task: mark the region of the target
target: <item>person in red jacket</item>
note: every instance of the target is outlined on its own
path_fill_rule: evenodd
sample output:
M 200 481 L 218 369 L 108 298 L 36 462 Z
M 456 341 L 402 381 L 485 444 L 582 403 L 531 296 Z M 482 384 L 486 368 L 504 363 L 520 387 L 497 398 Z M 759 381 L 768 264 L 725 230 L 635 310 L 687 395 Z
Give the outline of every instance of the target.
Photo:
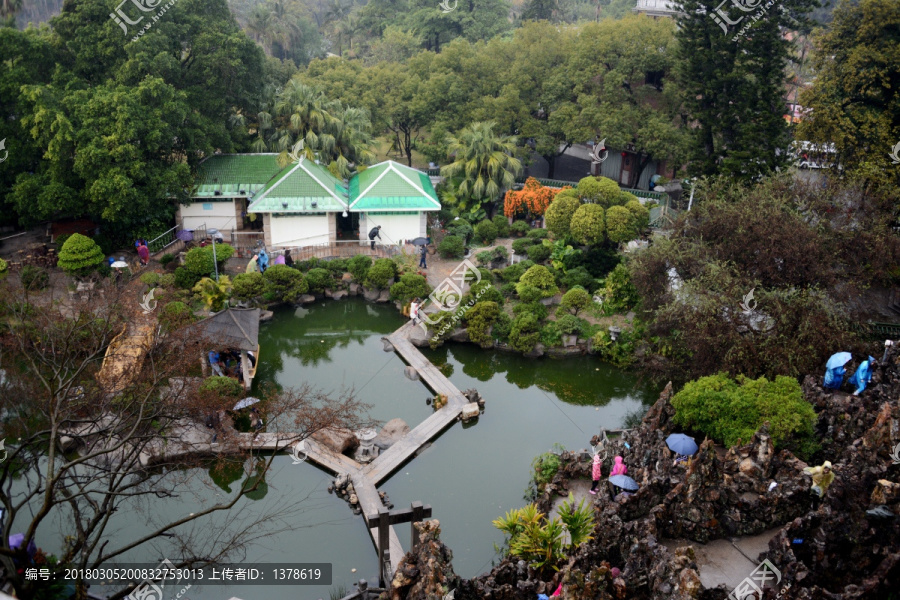
M 601 458 L 599 455 L 595 454 L 593 458 L 592 473 L 592 485 L 589 493 L 596 495 L 596 489 L 602 476 L 602 469 Z
M 147 246 L 142 242 L 141 242 L 137 249 L 138 254 L 140 259 L 141 265 L 146 266 L 149 262 L 149 250 Z

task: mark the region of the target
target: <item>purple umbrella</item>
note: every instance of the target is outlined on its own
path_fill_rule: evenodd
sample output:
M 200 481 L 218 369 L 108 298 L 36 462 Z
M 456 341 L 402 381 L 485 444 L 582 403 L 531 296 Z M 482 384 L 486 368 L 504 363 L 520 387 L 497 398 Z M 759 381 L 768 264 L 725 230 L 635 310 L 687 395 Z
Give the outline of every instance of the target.
M 10 549 L 16 549 L 20 547 L 24 541 L 25 537 L 24 532 L 11 535 L 8 539 Z M 37 548 L 34 540 L 31 540 L 26 549 L 29 556 L 33 557 L 36 552 Z
M 176 234 L 176 238 L 182 241 L 188 242 L 193 241 L 193 230 L 181 230 Z

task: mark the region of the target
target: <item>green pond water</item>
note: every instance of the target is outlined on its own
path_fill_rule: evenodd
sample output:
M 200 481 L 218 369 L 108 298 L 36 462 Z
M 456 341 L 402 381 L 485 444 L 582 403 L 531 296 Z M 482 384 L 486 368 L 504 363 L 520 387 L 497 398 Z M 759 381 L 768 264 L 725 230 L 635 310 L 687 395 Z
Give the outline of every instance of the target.
M 620 427 L 626 414 L 642 409 L 657 397 L 659 389 L 591 357 L 529 360 L 513 354 L 482 350 L 470 344 L 450 344 L 440 349 L 424 351 L 461 391 L 475 386 L 486 400 L 486 411 L 473 425 L 454 424 L 380 486 L 398 509 L 418 500 L 431 506 L 442 527 L 442 539 L 453 550 L 455 572 L 467 578 L 488 570 L 503 536 L 490 522 L 512 508 L 523 505 L 533 458 L 558 443 L 568 448 L 587 448 L 589 438 L 601 428 Z M 329 391 L 352 387 L 359 398 L 372 405 L 370 416 L 382 422 L 399 416 L 413 428 L 434 411 L 424 401 L 433 394 L 421 383 L 404 377 L 404 364 L 397 354 L 384 352 L 381 338 L 405 322 L 392 305 L 373 305 L 358 299 L 321 302 L 305 308 L 277 310 L 273 320 L 260 327 L 260 365 L 255 384 L 272 383 L 285 387 L 309 384 Z M 193 527 L 208 535 L 281 507 L 298 511 L 285 521 L 293 530 L 254 537 L 237 563 L 333 563 L 333 586 L 195 586 L 180 598 L 192 600 L 306 600 L 327 599 L 336 585 L 349 586 L 361 578 L 377 581 L 376 553 L 361 516 L 354 516 L 346 502 L 326 492 L 333 476 L 308 463 L 295 464 L 289 455 L 277 455 L 263 487 L 252 498 L 242 500 L 234 518 L 214 517 Z M 145 530 L 154 519 L 172 519 L 224 498 L 224 489 L 238 485 L 246 477 L 239 470 L 214 474 L 198 468 L 181 488 L 178 497 L 158 500 L 116 519 L 114 536 L 126 539 Z M 140 550 L 127 555 L 132 562 L 155 562 L 165 556 L 165 539 L 157 548 Z M 397 531 L 404 548 L 409 544 L 409 525 L 398 525 Z M 52 550 L 53 545 L 45 538 L 40 545 Z

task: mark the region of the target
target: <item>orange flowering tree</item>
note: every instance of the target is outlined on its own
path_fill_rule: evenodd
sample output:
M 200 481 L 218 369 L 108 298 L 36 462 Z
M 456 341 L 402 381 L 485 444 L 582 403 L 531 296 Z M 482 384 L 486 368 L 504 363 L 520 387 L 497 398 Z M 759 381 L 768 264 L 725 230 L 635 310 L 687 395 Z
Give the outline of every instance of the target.
M 521 213 L 529 213 L 535 216 L 542 216 L 551 202 L 559 192 L 570 187 L 557 188 L 544 186 L 535 178 L 528 177 L 522 190 L 516 191 L 510 190 L 506 192 L 504 204 L 504 212 L 505 216 L 512 218 Z

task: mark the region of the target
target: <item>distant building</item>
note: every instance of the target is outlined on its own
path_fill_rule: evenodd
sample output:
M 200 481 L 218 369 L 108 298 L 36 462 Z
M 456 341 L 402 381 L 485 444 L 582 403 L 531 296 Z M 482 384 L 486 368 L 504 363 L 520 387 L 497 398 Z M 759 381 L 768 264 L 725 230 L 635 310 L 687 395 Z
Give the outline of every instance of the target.
M 664 17 L 674 18 L 678 13 L 675 0 L 637 0 L 636 6 L 633 10 L 639 14 L 643 14 L 655 18 Z

